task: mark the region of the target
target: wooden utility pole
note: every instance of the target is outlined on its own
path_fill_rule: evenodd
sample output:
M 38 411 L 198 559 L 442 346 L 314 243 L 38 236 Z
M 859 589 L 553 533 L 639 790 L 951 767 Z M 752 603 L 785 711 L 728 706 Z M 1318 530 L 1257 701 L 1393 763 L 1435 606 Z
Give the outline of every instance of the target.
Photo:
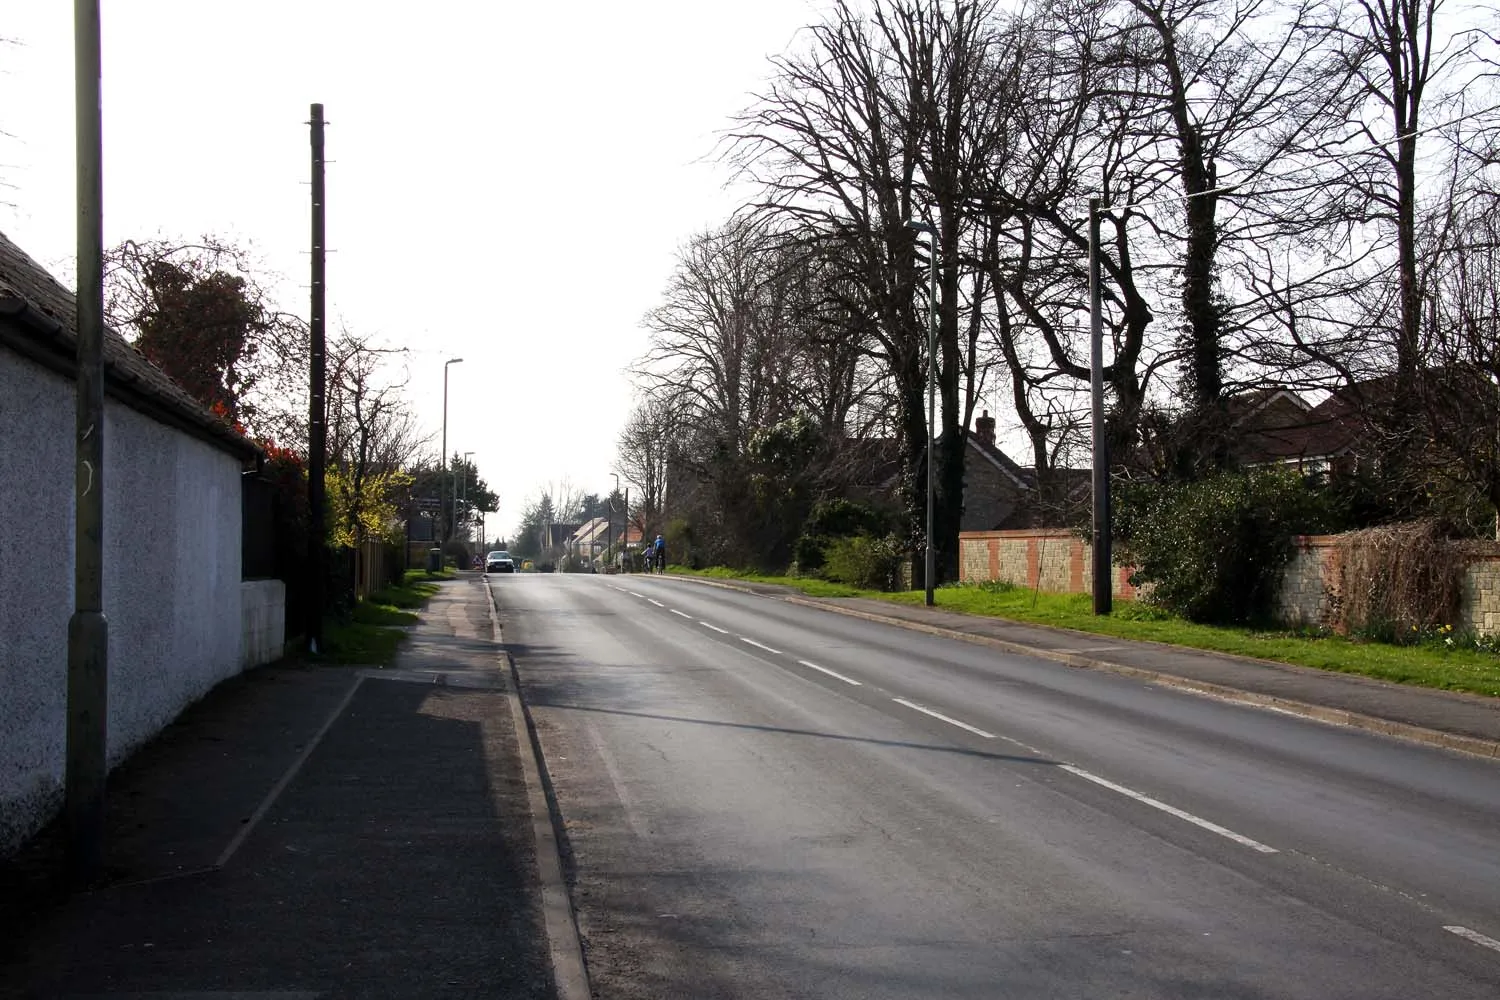
M 309 458 L 308 462 L 309 540 L 308 636 L 310 648 L 316 652 L 321 645 L 326 583 L 325 506 L 326 431 L 325 368 L 325 245 L 324 122 L 323 104 L 311 104 L 310 136 L 311 146 L 311 264 Z
M 105 794 L 107 772 L 108 626 L 103 610 L 104 424 L 101 48 L 99 0 L 75 0 L 77 267 L 76 319 L 77 335 L 75 476 L 75 609 L 68 626 L 67 720 L 64 788 L 70 874 L 76 886 L 97 883 L 103 870 Z

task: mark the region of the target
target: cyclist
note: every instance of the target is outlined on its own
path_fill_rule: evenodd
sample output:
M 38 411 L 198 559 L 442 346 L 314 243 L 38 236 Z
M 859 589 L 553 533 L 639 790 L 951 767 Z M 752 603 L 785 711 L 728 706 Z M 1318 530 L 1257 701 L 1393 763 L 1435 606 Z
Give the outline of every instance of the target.
M 654 562 L 657 573 L 664 573 L 666 564 L 666 549 L 664 540 L 662 535 L 658 534 L 652 546 L 653 563 Z

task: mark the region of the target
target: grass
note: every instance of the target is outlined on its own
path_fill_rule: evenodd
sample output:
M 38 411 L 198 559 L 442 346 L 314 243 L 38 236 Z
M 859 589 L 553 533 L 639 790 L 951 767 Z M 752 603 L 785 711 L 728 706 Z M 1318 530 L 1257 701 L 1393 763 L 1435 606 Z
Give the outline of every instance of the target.
M 851 586 L 815 578 L 776 576 L 716 567 L 698 570 L 680 566 L 669 566 L 669 572 L 706 578 L 729 579 L 786 586 L 797 589 L 810 596 L 825 597 L 848 597 L 881 596 L 877 592 L 860 590 Z
M 1112 616 L 1093 616 L 1091 595 L 1038 593 L 1026 588 L 991 585 L 940 586 L 933 594 L 940 609 L 1064 628 L 1124 639 L 1143 640 L 1265 659 L 1324 670 L 1362 675 L 1398 683 L 1500 697 L 1500 655 L 1471 648 L 1427 645 L 1398 646 L 1333 635 L 1283 629 L 1201 625 L 1169 616 L 1155 607 L 1116 599 Z M 811 596 L 872 598 L 905 604 L 922 604 L 925 595 L 921 591 L 890 593 L 868 591 L 816 579 L 745 574 L 719 568 L 689 573 L 700 576 L 740 579 L 791 586 Z
M 348 621 L 342 621 L 331 617 L 324 620 L 324 648 L 316 658 L 318 662 L 344 664 L 387 665 L 393 662 L 400 644 L 407 636 L 403 626 L 415 624 L 419 618 L 413 609 L 418 609 L 440 588 L 431 579 L 452 579 L 452 573 L 430 575 L 420 570 L 408 570 L 400 584 L 389 586 L 356 603 Z
M 405 571 L 403 582 L 408 584 L 418 582 L 436 580 L 450 580 L 455 578 L 455 570 L 445 568 L 437 573 L 430 573 L 424 569 L 409 569 Z

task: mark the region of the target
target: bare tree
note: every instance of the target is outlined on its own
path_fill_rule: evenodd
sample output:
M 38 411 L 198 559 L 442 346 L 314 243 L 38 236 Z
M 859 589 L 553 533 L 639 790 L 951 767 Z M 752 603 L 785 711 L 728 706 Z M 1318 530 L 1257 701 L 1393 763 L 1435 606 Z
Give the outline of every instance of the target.
M 328 416 L 327 443 L 329 462 L 343 481 L 338 513 L 345 538 L 359 542 L 383 518 L 394 514 L 399 493 L 406 482 L 400 475 L 412 465 L 427 439 L 421 436 L 404 394 L 406 376 L 390 372 L 391 359 L 406 352 L 402 349 L 384 349 L 344 329 L 334 341 L 329 352 L 327 408 Z
M 663 398 L 648 396 L 640 401 L 632 411 L 619 439 L 616 467 L 622 478 L 634 489 L 636 499 L 632 505 L 636 523 L 643 528 L 651 524 L 659 524 L 664 506 L 669 465 L 674 448 L 678 447 L 677 419 L 673 407 Z
M 810 29 L 811 46 L 804 54 L 774 60 L 771 84 L 730 133 L 735 162 L 764 192 L 757 211 L 820 233 L 839 265 L 827 287 L 842 293 L 837 305 L 851 327 L 868 337 L 867 355 L 879 360 L 891 396 L 903 460 L 902 495 L 916 544 L 922 519 L 926 454 L 925 378 L 927 364 L 934 363 L 942 402 L 942 448 L 934 458 L 939 485 L 935 531 L 942 575 L 953 575 L 962 505 L 964 439 L 977 381 L 979 321 L 964 308 L 983 298 L 975 284 L 989 280 L 969 264 L 959 249 L 965 237 L 963 204 L 994 135 L 977 124 L 1004 94 L 994 72 L 1001 62 L 987 57 L 994 4 L 985 0 L 947 4 L 933 0 L 881 0 L 862 13 L 840 0 L 823 23 Z M 915 237 L 907 222 L 925 219 L 935 230 L 940 269 L 938 357 L 927 358 L 925 288 Z
M 785 287 L 778 283 L 773 234 L 760 224 L 734 219 L 719 229 L 695 236 L 679 253 L 678 263 L 660 306 L 647 315 L 645 324 L 651 332 L 651 350 L 636 371 L 647 394 L 669 402 L 683 420 L 709 433 L 734 455 L 743 450 L 752 429 L 785 416 L 789 407 L 785 376 L 790 360 Z

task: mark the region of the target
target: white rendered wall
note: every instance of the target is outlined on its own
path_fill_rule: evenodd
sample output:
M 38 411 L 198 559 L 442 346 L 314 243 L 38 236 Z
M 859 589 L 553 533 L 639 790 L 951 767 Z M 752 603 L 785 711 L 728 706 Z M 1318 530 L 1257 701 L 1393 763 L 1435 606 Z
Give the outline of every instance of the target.
M 242 649 L 240 460 L 199 439 L 161 424 L 106 397 L 105 431 L 104 609 L 109 625 L 109 759 L 112 767 L 220 681 L 240 670 Z M 73 467 L 75 394 L 72 382 L 0 347 L 0 855 L 10 850 L 45 821 L 61 802 L 65 744 L 67 625 L 73 609 L 74 498 Z

